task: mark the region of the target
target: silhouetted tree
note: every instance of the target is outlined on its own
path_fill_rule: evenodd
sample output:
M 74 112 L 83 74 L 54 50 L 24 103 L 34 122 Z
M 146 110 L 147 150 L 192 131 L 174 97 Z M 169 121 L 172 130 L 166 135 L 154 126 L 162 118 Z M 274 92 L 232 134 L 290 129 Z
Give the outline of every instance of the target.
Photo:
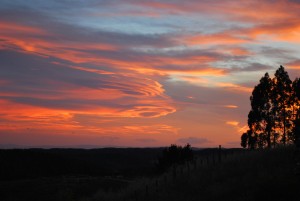
M 299 108 L 300 110 L 300 79 L 298 78 L 297 78 L 293 81 L 292 86 L 292 97 L 293 115 L 293 129 L 290 135 L 291 140 L 295 143 L 297 147 L 300 147 L 300 113 Z
M 247 131 L 248 139 L 248 148 L 251 149 L 255 149 L 257 146 L 257 134 L 250 130 Z
M 267 134 L 266 136 L 267 146 L 271 148 L 271 134 L 274 128 L 274 115 L 272 105 L 271 95 L 272 91 L 272 81 L 267 72 L 260 80 L 260 83 L 256 86 L 255 87 L 250 98 L 251 104 L 251 109 L 248 116 L 248 125 L 251 133 L 257 133 L 258 135 L 262 135 Z M 250 137 L 249 140 L 250 142 Z
M 248 144 L 248 134 L 247 133 L 243 133 L 241 137 L 241 146 L 244 148 L 246 148 Z
M 257 147 L 260 148 L 264 148 L 266 145 L 267 140 L 266 135 L 265 133 L 261 133 L 257 135 Z
M 289 77 L 288 73 L 285 70 L 283 66 L 281 66 L 275 71 L 275 76 L 272 81 L 273 85 L 271 97 L 273 108 L 272 108 L 275 119 L 274 118 L 275 127 L 276 131 L 281 133 L 281 140 L 283 144 L 286 144 L 287 139 L 287 135 L 286 134 L 292 127 L 291 128 L 292 106 L 291 96 L 292 90 L 292 82 Z M 280 135 L 279 133 L 274 133 L 273 137 L 273 141 L 274 147 Z
M 248 125 L 249 129 L 246 134 L 244 133 L 241 138 L 241 145 L 243 148 L 247 144 L 248 148 L 261 148 L 266 147 L 270 148 L 273 141 L 273 146 L 281 142 L 284 144 L 297 141 L 299 132 L 299 144 L 300 142 L 300 122 L 299 118 L 300 112 L 299 113 L 300 103 L 300 82 L 297 77 L 294 82 L 291 81 L 288 74 L 282 65 L 276 71 L 273 79 L 270 78 L 267 72 L 260 80 L 259 84 L 254 87 L 252 94 L 250 98 L 251 104 L 251 109 L 248 115 Z M 245 145 L 245 139 L 247 142 Z

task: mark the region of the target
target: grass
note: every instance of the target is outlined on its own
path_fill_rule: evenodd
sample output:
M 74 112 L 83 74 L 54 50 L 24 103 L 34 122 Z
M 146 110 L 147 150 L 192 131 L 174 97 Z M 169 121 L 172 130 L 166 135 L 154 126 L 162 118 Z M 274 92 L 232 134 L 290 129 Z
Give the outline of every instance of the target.
M 12 181 L 8 181 L 0 182 L 0 201 L 9 201 L 13 200 L 28 201 L 36 200 L 41 201 L 61 201 L 78 200 L 84 197 L 90 196 L 101 189 L 105 192 L 114 192 L 124 188 L 128 185 L 129 181 L 123 180 L 118 180 L 110 178 L 100 177 L 89 177 L 83 176 L 81 177 L 78 176 L 74 177 L 57 177 L 45 178 L 31 179 Z
M 295 151 L 293 147 L 282 147 L 277 149 L 243 152 L 233 155 L 228 155 L 226 159 L 223 158 L 223 162 L 213 164 L 211 159 L 209 164 L 205 163 L 200 166 L 200 160 L 207 162 L 204 158 L 199 158 L 197 167 L 190 165 L 190 171 L 187 170 L 187 166 L 177 167 L 176 178 L 172 169 L 164 175 L 156 178 L 140 180 L 134 183 L 126 189 L 118 192 L 110 193 L 99 192 L 92 197 L 84 199 L 89 201 L 120 200 L 141 200 L 145 201 L 149 200 L 164 201 L 168 200 L 181 201 L 193 200 L 214 201 L 246 201 L 269 200 L 276 201 L 297 200 L 299 184 L 299 177 L 295 176 L 294 170 L 295 166 L 294 155 Z
M 269 200 L 273 201 L 298 200 L 296 199 L 300 182 L 300 178 L 295 173 L 296 161 L 295 163 L 296 153 L 294 147 L 288 146 L 269 150 L 261 150 L 251 151 L 238 149 L 234 150 L 223 150 L 222 161 L 218 163 L 217 149 L 205 150 L 198 151 L 196 163 L 192 163 L 170 168 L 170 170 L 159 176 L 149 176 L 125 177 L 120 175 L 114 176 L 95 176 L 81 175 L 48 177 L 44 177 L 6 181 L 0 181 L 0 201 L 25 200 L 53 201 L 152 201 L 191 201 L 195 200 L 208 201 L 250 201 Z M 143 165 L 135 167 L 142 171 Z

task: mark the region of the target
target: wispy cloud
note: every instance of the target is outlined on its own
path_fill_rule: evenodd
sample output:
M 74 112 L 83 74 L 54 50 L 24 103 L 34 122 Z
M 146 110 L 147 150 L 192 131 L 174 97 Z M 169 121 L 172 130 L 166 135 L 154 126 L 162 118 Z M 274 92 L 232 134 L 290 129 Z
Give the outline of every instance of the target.
M 286 0 L 270 1 L 261 1 L 255 0 L 238 2 L 214 0 L 210 1 L 190 1 L 186 2 L 161 0 L 141 1 L 124 0 L 108 1 L 75 1 L 71 4 L 66 1 L 46 1 L 38 3 L 31 1 L 2 1 L 0 8 L 0 129 L 9 133 L 14 133 L 15 139 L 22 141 L 21 133 L 37 137 L 37 133 L 43 133 L 49 137 L 52 129 L 59 136 L 70 136 L 74 133 L 84 136 L 119 137 L 116 143 L 137 145 L 149 142 L 154 145 L 174 142 L 174 135 L 181 142 L 190 142 L 212 146 L 217 140 L 217 127 L 229 133 L 226 138 L 220 137 L 221 141 L 236 141 L 237 133 L 243 132 L 249 108 L 249 97 L 253 88 L 265 71 L 272 73 L 280 64 L 286 64 L 292 78 L 298 76 L 300 67 L 299 48 L 299 2 Z M 207 126 L 208 122 L 217 122 L 215 126 Z M 11 139 L 7 143 L 19 144 Z M 194 119 L 205 116 L 200 122 Z M 122 137 L 121 132 L 131 138 Z

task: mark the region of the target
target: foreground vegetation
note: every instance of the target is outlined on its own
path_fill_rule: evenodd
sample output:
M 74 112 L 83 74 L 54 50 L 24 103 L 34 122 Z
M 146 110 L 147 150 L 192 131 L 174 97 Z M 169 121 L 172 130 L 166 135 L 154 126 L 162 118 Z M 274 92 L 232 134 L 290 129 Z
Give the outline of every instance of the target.
M 230 149 L 207 149 L 194 151 L 194 156 L 195 160 L 171 166 L 165 173 L 158 175 L 146 173 L 142 175 L 138 173 L 134 177 L 131 170 L 131 175 L 115 175 L 99 176 L 93 175 L 67 175 L 21 179 L 0 180 L 0 200 L 7 201 L 12 200 L 16 200 L 67 201 L 71 200 L 82 201 L 123 201 L 172 200 L 176 201 L 187 200 L 220 201 L 233 201 L 270 200 L 274 201 L 289 200 L 293 200 L 297 196 L 300 179 L 295 173 L 295 148 L 292 146 L 287 146 L 274 149 L 254 150 Z M 148 158 L 141 163 L 134 163 L 138 168 L 143 169 L 143 163 L 148 160 L 153 162 L 146 163 L 155 169 L 155 164 L 152 159 L 157 157 L 157 149 L 151 151 L 147 150 Z M 121 154 L 124 159 L 118 160 L 120 154 L 116 154 L 115 167 L 122 166 L 124 161 L 133 162 Z M 127 150 L 130 154 L 131 159 L 137 157 L 142 152 L 146 152 L 141 149 Z M 113 150 L 113 152 L 124 152 L 124 150 Z M 93 160 L 98 157 L 92 157 L 86 160 Z M 162 148 L 158 151 L 162 153 Z M 101 160 L 97 161 L 100 165 Z M 96 151 L 100 153 L 101 149 Z M 115 168 L 111 165 L 112 170 Z M 126 167 L 130 167 L 129 163 Z
M 11 200 L 30 201 L 34 200 L 43 201 L 60 201 L 77 200 L 95 193 L 100 189 L 107 193 L 107 191 L 114 192 L 123 189 L 138 178 L 148 176 L 155 174 L 155 163 L 163 148 L 104 148 L 102 149 L 23 149 L 0 150 L 0 201 Z
M 158 178 L 150 180 L 145 180 L 137 184 L 134 184 L 129 188 L 118 193 L 105 194 L 99 192 L 87 200 L 95 201 L 100 200 L 159 200 L 163 201 L 168 200 L 181 201 L 192 200 L 215 201 L 246 201 L 269 200 L 276 201 L 295 200 L 298 195 L 298 190 L 300 182 L 299 177 L 295 175 L 295 151 L 293 147 L 283 147 L 269 150 L 245 151 L 239 151 L 238 153 L 223 155 L 221 162 L 211 160 L 207 162 L 207 158 L 198 158 L 198 165 L 188 169 L 187 165 L 183 166 L 183 170 L 179 167 L 175 178 L 173 169 Z

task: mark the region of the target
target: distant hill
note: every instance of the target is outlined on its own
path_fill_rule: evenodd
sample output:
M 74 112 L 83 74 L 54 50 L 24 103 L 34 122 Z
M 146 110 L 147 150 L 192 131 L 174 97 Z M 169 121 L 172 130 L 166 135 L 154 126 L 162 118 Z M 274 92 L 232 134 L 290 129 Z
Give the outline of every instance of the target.
M 64 149 L 60 148 L 50 149 L 30 148 L 32 149 L 4 149 L 0 150 L 0 159 L 2 162 L 0 168 L 0 180 L 16 180 L 28 178 L 49 177 L 67 175 L 77 175 L 100 176 L 114 175 L 133 176 L 152 174 L 158 157 L 161 152 L 162 148 L 113 148 L 91 149 Z

